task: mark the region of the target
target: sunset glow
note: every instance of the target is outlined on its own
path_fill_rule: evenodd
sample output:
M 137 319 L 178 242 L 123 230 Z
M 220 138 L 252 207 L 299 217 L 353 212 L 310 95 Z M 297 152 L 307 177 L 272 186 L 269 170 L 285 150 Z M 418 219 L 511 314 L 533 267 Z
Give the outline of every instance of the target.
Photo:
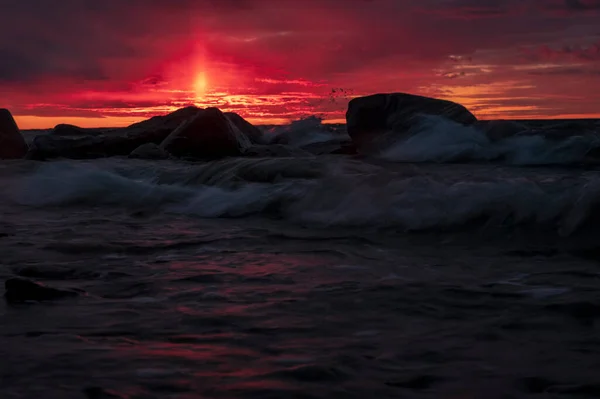
M 196 78 L 194 82 L 194 90 L 196 97 L 197 101 L 202 101 L 207 92 L 208 85 L 207 78 L 205 72 L 199 72 L 196 77 Z
M 53 127 L 58 121 L 86 126 L 118 126 L 189 105 L 212 106 L 239 113 L 254 123 L 282 123 L 315 113 L 330 122 L 343 122 L 347 101 L 354 96 L 382 92 L 407 92 L 460 101 L 481 118 L 555 118 L 600 116 L 600 1 L 526 0 L 518 1 L 426 0 L 419 2 L 404 0 L 307 0 L 303 2 L 266 0 L 222 1 L 108 1 L 80 0 L 76 4 L 34 0 L 11 3 L 10 19 L 0 17 L 3 55 L 0 65 L 0 107 L 10 108 L 22 129 Z

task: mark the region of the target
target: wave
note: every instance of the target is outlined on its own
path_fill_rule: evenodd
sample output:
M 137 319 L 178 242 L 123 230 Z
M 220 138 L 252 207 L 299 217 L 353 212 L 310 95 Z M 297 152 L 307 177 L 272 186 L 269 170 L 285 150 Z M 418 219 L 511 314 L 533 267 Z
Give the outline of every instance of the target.
M 304 147 L 313 144 L 334 141 L 350 141 L 350 137 L 346 133 L 338 131 L 331 126 L 327 126 L 322 123 L 322 118 L 315 116 L 311 116 L 294 121 L 287 125 L 277 126 L 269 129 L 263 137 L 267 144 L 284 144 L 296 147 Z
M 129 163 L 129 169 L 120 165 L 59 162 L 41 165 L 33 172 L 14 180 L 2 196 L 16 204 L 29 207 L 109 206 L 136 211 L 182 214 L 211 218 L 259 215 L 281 218 L 297 224 L 313 227 L 357 227 L 390 228 L 408 231 L 461 228 L 469 224 L 503 227 L 521 225 L 546 226 L 568 236 L 596 219 L 595 210 L 600 202 L 600 178 L 591 174 L 565 179 L 495 178 L 463 180 L 440 178 L 418 171 L 393 173 L 377 166 L 343 162 L 336 164 L 312 164 L 310 168 L 320 169 L 319 174 L 281 176 L 277 179 L 258 181 L 253 176 L 266 174 L 277 168 L 307 170 L 306 160 L 291 160 L 256 160 L 242 168 L 235 160 L 198 166 L 189 165 L 160 168 L 150 163 Z M 231 172 L 237 170 L 247 170 L 248 165 L 255 171 L 246 175 Z
M 523 166 L 528 165 L 566 165 L 584 162 L 591 151 L 600 148 L 600 139 L 597 135 L 574 132 L 572 136 L 559 140 L 548 138 L 541 134 L 516 135 L 495 141 L 490 140 L 482 130 L 474 126 L 465 126 L 439 116 L 422 115 L 419 122 L 402 138 L 394 138 L 391 144 L 387 141 L 385 150 L 380 155 L 384 160 L 399 162 L 437 162 L 494 161 L 506 164 Z

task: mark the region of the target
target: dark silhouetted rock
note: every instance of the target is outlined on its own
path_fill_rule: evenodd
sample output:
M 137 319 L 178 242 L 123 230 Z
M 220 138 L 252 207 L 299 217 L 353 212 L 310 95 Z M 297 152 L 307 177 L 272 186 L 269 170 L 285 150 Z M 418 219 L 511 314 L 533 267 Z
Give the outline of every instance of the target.
M 148 143 L 142 145 L 134 150 L 129 156 L 131 158 L 137 159 L 154 160 L 158 160 L 171 158 L 169 154 L 158 145 L 153 143 Z
M 257 127 L 253 125 L 247 121 L 242 117 L 236 113 L 232 112 L 227 112 L 223 114 L 249 139 L 251 143 L 256 144 L 263 144 L 263 132 Z
M 254 145 L 248 148 L 243 152 L 242 156 L 253 157 L 262 157 L 266 158 L 275 157 L 312 157 L 313 155 L 311 153 L 299 148 L 284 145 L 280 144 L 272 144 L 270 145 Z
M 156 159 L 168 158 L 170 154 L 183 157 L 204 158 L 216 158 L 239 155 L 241 150 L 251 146 L 251 141 L 260 141 L 261 131 L 235 113 L 224 114 L 214 107 L 205 110 L 194 107 L 187 107 L 166 115 L 157 116 L 121 129 L 84 129 L 69 125 L 58 125 L 53 134 L 41 135 L 34 138 L 28 155 L 29 159 L 43 160 L 57 158 L 85 159 L 118 156 L 129 156 L 133 158 Z
M 247 148 L 251 146 L 249 138 L 217 108 L 208 108 L 201 111 L 191 120 L 183 124 L 167 137 L 161 145 L 162 149 L 175 156 L 209 159 L 216 159 L 229 156 L 239 156 Z
M 24 158 L 28 151 L 28 147 L 11 113 L 6 109 L 0 109 L 0 159 L 20 159 Z
M 28 279 L 15 277 L 17 278 L 11 278 L 5 281 L 5 298 L 10 302 L 39 301 L 47 301 L 60 299 L 77 296 L 80 294 L 74 291 L 59 289 L 46 286 Z
M 195 107 L 187 107 L 166 115 L 157 116 L 141 122 L 133 124 L 125 128 L 115 129 L 83 129 L 75 127 L 64 127 L 60 129 L 74 134 L 59 134 L 41 135 L 34 138 L 27 158 L 41 160 L 57 158 L 85 159 L 118 156 L 128 156 L 139 147 L 145 144 L 151 143 L 159 145 L 179 126 L 202 111 Z
M 40 160 L 56 158 L 86 159 L 116 156 L 128 156 L 132 152 L 142 145 L 149 143 L 160 144 L 169 133 L 169 131 L 160 129 L 148 131 L 128 128 L 110 131 L 96 136 L 64 136 L 42 135 L 35 137 L 31 146 L 28 158 Z
M 391 134 L 395 136 L 406 134 L 416 125 L 420 124 L 422 115 L 429 115 L 440 116 L 464 125 L 471 125 L 477 121 L 476 117 L 462 105 L 449 101 L 401 93 L 394 93 L 390 94 L 378 94 L 355 98 L 350 101 L 346 115 L 347 125 L 347 131 L 349 135 L 360 150 L 368 150 L 379 137 Z
M 169 130 L 171 132 L 181 125 L 182 123 L 195 117 L 203 109 L 193 106 L 182 108 L 171 113 L 164 115 L 155 116 L 149 119 L 132 124 L 127 128 L 144 131 Z
M 59 124 L 53 128 L 51 134 L 57 136 L 77 136 L 96 135 L 101 133 L 101 129 L 87 129 L 79 127 L 74 125 L 64 124 Z

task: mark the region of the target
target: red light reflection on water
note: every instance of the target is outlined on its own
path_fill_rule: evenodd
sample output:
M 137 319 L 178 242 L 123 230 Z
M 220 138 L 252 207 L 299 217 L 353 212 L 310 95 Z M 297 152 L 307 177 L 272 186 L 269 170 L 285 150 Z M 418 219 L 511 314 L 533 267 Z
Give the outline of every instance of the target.
M 213 277 L 217 279 L 222 278 L 226 283 L 254 283 L 258 284 L 281 283 L 291 284 L 290 278 L 302 275 L 302 271 L 318 272 L 321 267 L 331 264 L 332 260 L 312 255 L 264 254 L 245 252 L 237 252 L 239 253 L 209 254 L 197 256 L 192 260 L 170 262 L 167 266 L 170 272 L 177 275 L 178 279 L 190 278 L 193 283 L 195 276 L 201 282 L 201 275 Z M 235 284 L 230 287 L 235 288 Z M 174 277 L 170 274 L 169 278 Z
M 164 310 L 169 321 L 168 330 L 156 331 L 156 335 L 148 338 L 151 342 L 141 339 L 137 344 L 119 347 L 118 356 L 133 359 L 147 369 L 180 369 L 185 371 L 179 378 L 184 378 L 187 385 L 232 392 L 271 390 L 284 392 L 290 389 L 290 381 L 278 381 L 275 372 L 289 367 L 275 361 L 281 354 L 267 351 L 273 344 L 267 335 L 247 333 L 247 329 L 266 330 L 276 332 L 281 328 L 301 332 L 312 328 L 315 318 L 308 312 L 297 314 L 290 312 L 286 301 L 301 299 L 310 288 L 327 281 L 327 276 L 340 279 L 331 266 L 331 258 L 319 255 L 239 252 L 210 252 L 152 265 L 153 270 L 160 272 L 162 283 L 172 303 Z M 304 349 L 314 347 L 316 343 L 301 341 L 306 347 L 291 351 L 290 356 L 300 357 Z M 274 349 L 281 348 L 281 342 Z

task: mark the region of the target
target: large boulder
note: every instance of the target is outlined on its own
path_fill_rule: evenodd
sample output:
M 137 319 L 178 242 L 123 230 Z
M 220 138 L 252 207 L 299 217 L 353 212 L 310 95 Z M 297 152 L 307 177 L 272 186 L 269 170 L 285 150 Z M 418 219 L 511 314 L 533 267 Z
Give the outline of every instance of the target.
M 422 117 L 428 115 L 440 116 L 463 125 L 470 125 L 476 122 L 477 118 L 462 105 L 449 101 L 402 93 L 393 93 L 389 94 L 378 94 L 355 98 L 350 101 L 346 115 L 347 125 L 347 131 L 349 135 L 360 150 L 369 150 L 376 146 L 374 142 L 383 136 L 392 135 L 396 137 L 407 134 L 416 126 L 422 122 Z
M 161 145 L 162 149 L 175 156 L 208 159 L 216 159 L 231 156 L 239 156 L 252 145 L 250 140 L 226 115 L 216 108 L 207 108 L 197 113 L 195 117 L 179 126 L 176 130 L 167 137 Z
M 28 151 L 28 147 L 11 113 L 6 109 L 0 109 L 0 159 L 20 159 L 24 158 Z

